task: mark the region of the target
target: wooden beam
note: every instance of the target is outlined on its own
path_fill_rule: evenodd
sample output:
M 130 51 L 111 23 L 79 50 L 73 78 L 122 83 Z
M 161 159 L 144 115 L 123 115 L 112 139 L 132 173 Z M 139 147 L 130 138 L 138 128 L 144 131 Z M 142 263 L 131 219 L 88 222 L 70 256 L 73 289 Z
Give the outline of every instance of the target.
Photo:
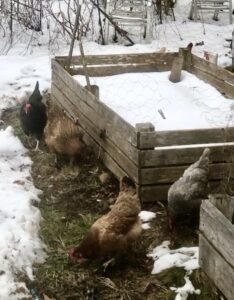
M 159 149 L 157 148 L 150 150 L 140 150 L 140 166 L 145 168 L 146 167 L 157 167 L 178 165 L 191 164 L 197 159 L 199 158 L 203 151 L 207 146 L 202 146 L 198 145 L 197 147 L 187 147 L 179 148 L 173 147 L 168 149 L 163 147 Z M 210 159 L 211 163 L 222 162 L 234 162 L 234 143 L 222 143 L 220 144 L 208 144 L 209 149 L 211 150 Z
M 180 145 L 206 144 L 219 143 L 230 142 L 234 141 L 234 128 L 210 128 L 204 129 L 178 130 L 168 131 L 142 132 L 140 135 L 139 149 L 146 149 L 156 147 L 160 147 Z
M 168 166 L 153 168 L 145 168 L 140 170 L 141 182 L 144 185 L 157 184 L 164 183 L 162 184 L 168 183 L 172 183 L 179 179 L 182 175 L 185 170 L 185 169 L 189 167 L 189 165 L 184 165 L 186 166 L 174 166 L 168 167 Z M 227 178 L 234 179 L 234 163 L 218 163 L 210 165 L 209 178 L 211 180 L 221 180 Z
M 172 68 L 171 67 L 170 65 L 163 65 L 155 63 L 150 64 L 141 63 L 143 64 L 139 64 L 117 65 L 95 66 L 87 66 L 87 70 L 90 76 L 109 76 L 128 73 L 150 72 L 161 72 L 168 71 Z M 72 69 L 68 70 L 71 75 L 85 75 L 83 67 L 79 66 L 77 68 L 77 66 Z
M 140 53 L 130 54 L 100 55 L 86 55 L 86 61 L 87 65 L 93 65 L 97 66 L 102 65 L 113 65 L 111 66 L 122 64 L 146 64 L 150 65 L 156 63 L 159 65 L 167 65 L 171 66 L 174 58 L 178 56 L 178 52 L 167 52 L 165 53 L 156 52 L 152 53 Z M 73 56 L 71 62 L 72 65 L 82 65 L 82 60 L 80 56 Z M 65 65 L 67 58 L 66 56 L 56 56 L 54 60 L 58 61 L 61 65 Z

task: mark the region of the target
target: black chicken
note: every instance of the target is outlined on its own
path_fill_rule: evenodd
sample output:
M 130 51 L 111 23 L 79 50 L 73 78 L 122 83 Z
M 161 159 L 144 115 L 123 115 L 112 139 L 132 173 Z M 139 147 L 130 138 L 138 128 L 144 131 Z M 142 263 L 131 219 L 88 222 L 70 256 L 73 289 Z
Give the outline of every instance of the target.
M 22 104 L 20 111 L 20 118 L 21 126 L 24 132 L 27 136 L 31 135 L 35 136 L 37 141 L 35 151 L 37 151 L 39 146 L 39 142 L 43 136 L 43 132 L 47 122 L 47 118 L 46 107 L 42 102 L 42 96 L 39 90 L 39 82 L 37 81 L 35 88 L 32 94 L 26 102 Z

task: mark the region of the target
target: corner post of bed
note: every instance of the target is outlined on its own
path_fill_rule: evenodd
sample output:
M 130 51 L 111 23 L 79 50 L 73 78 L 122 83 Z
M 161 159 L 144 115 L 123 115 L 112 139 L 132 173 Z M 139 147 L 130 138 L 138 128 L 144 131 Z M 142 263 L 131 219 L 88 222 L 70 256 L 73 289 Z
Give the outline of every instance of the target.
M 140 149 L 146 149 L 144 148 L 150 149 L 146 147 L 144 147 L 144 140 L 146 140 L 151 139 L 151 135 L 148 134 L 151 133 L 155 131 L 155 128 L 153 124 L 149 122 L 145 122 L 147 123 L 137 123 L 135 126 L 137 134 L 137 147 L 140 151 Z M 142 139 L 143 136 L 143 141 Z M 149 148 L 152 149 L 154 148 Z
M 145 150 L 152 150 L 155 148 L 148 148 L 146 144 L 144 146 L 145 140 L 147 145 L 147 141 L 147 140 L 151 140 L 151 136 L 150 134 L 155 132 L 155 128 L 153 124 L 149 122 L 146 123 L 138 123 L 135 125 L 137 140 L 136 146 L 138 150 L 138 187 L 137 191 L 140 198 L 141 202 L 143 202 L 144 196 L 142 193 L 142 160 Z

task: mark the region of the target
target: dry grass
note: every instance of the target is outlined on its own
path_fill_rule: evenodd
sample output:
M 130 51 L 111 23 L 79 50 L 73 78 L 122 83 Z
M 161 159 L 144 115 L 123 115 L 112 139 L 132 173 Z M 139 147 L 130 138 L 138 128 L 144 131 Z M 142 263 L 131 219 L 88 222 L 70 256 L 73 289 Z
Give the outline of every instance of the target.
M 144 299 L 151 300 L 170 300 L 176 298 L 170 287 L 174 285 L 183 285 L 184 271 L 178 268 L 165 271 L 158 275 L 150 275 L 153 261 L 145 256 L 148 250 L 170 237 L 167 229 L 165 208 L 160 205 L 151 205 L 143 208 L 158 212 L 157 217 L 152 223 L 152 228 L 143 232 L 142 236 L 131 254 L 119 262 L 113 267 L 104 272 L 101 262 L 91 262 L 81 265 L 70 265 L 68 261 L 67 250 L 72 246 L 79 243 L 94 220 L 107 211 L 110 199 L 115 198 L 118 192 L 118 185 L 115 180 L 104 186 L 100 184 L 98 176 L 104 167 L 93 157 L 88 157 L 77 167 L 70 168 L 66 165 L 66 161 L 62 161 L 63 168 L 57 169 L 54 164 L 54 156 L 48 152 L 46 147 L 42 146 L 43 152 L 30 151 L 29 153 L 34 163 L 32 173 L 35 185 L 43 191 L 39 205 L 44 219 L 41 225 L 41 236 L 48 248 L 48 258 L 44 264 L 35 266 L 36 280 L 33 284 L 40 292 L 59 300 L 89 299 L 110 300 L 120 299 L 125 300 L 140 300 Z M 198 269 L 192 276 L 192 280 L 196 288 L 201 288 L 201 296 L 191 295 L 189 299 L 209 300 L 219 300 L 216 290 L 203 273 Z M 178 235 L 174 247 L 185 245 L 197 245 L 197 234 L 188 229 Z M 27 147 L 27 142 L 19 126 L 17 111 L 13 110 L 5 113 L 4 120 L 15 127 L 15 132 Z

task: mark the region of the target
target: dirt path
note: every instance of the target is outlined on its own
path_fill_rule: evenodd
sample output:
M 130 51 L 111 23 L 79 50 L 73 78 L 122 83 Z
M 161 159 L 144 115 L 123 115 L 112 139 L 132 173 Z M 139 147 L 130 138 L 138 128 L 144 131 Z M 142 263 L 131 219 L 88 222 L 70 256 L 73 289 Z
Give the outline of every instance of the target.
M 97 262 L 90 262 L 80 266 L 69 265 L 67 255 L 69 247 L 78 244 L 94 220 L 108 211 L 109 204 L 114 201 L 118 193 L 118 182 L 114 180 L 108 184 L 102 185 L 99 180 L 99 176 L 104 168 L 91 154 L 77 167 L 70 168 L 66 162 L 62 162 L 62 169 L 57 169 L 54 163 L 54 157 L 44 145 L 41 152 L 28 151 L 33 163 L 32 174 L 35 186 L 43 191 L 39 206 L 44 219 L 41 225 L 41 236 L 47 246 L 48 257 L 46 262 L 42 265 L 35 266 L 36 281 L 32 284 L 39 292 L 57 300 L 107 299 L 138 300 L 167 300 L 174 299 L 175 295 L 169 288 L 174 285 L 182 286 L 185 272 L 179 269 L 172 269 L 156 276 L 151 274 L 153 263 L 146 255 L 151 248 L 170 238 L 166 223 L 166 213 L 163 205 L 145 205 L 142 209 L 157 212 L 157 217 L 151 224 L 151 229 L 143 231 L 142 237 L 133 251 L 118 264 L 104 272 L 101 264 Z M 189 299 L 208 300 L 206 299 L 216 300 L 220 299 L 216 291 L 202 272 L 198 269 L 193 275 L 192 280 L 196 288 L 201 288 L 201 296 L 192 295 Z M 26 147 L 29 147 L 19 125 L 18 112 L 15 108 L 5 112 L 3 118 L 6 123 L 14 127 L 16 136 L 18 135 Z M 178 238 L 174 246 L 188 245 L 197 245 L 197 235 L 188 233 Z

